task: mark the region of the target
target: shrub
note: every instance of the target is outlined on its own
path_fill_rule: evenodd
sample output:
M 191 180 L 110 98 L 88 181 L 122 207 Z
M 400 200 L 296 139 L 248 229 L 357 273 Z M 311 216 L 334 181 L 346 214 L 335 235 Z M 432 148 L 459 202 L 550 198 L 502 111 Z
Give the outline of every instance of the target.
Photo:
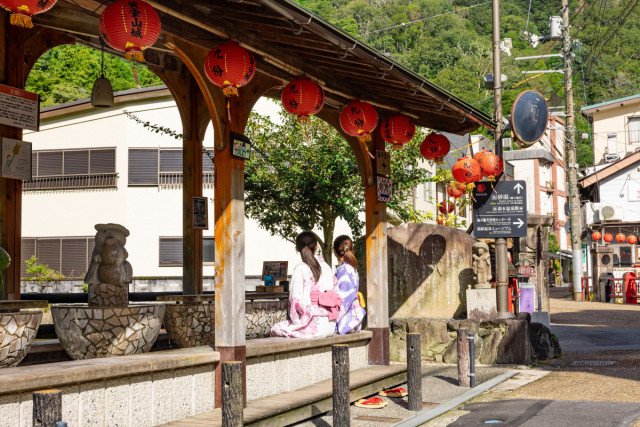
M 39 282 L 39 284 L 46 282 L 65 280 L 66 278 L 63 274 L 56 270 L 49 268 L 48 265 L 38 263 L 38 259 L 34 256 L 24 262 L 27 264 L 26 273 L 31 276 L 29 280 L 34 280 Z

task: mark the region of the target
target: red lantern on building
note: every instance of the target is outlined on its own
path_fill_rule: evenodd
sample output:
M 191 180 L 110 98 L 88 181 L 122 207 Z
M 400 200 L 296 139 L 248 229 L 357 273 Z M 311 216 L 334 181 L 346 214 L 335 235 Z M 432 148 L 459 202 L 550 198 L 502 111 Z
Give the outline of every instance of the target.
M 449 196 L 457 199 L 466 193 L 467 189 L 466 185 L 461 183 L 456 182 L 452 182 L 448 184 L 447 189 L 447 193 Z
M 432 133 L 427 135 L 421 144 L 420 149 L 421 155 L 428 160 L 434 160 L 438 163 L 442 163 L 445 156 L 449 153 L 450 147 L 450 143 L 446 136 L 440 134 Z
M 10 12 L 10 24 L 26 28 L 33 28 L 31 16 L 48 11 L 50 9 L 56 4 L 57 0 L 0 0 L 0 7 L 5 9 Z
M 445 223 L 447 219 L 446 215 L 440 214 L 438 214 L 436 220 L 438 225 L 445 225 Z
M 411 119 L 405 116 L 400 115 L 396 115 L 390 117 L 383 121 L 380 127 L 380 134 L 384 141 L 391 144 L 395 147 L 399 148 L 403 145 L 411 140 L 415 134 L 415 125 Z
M 501 158 L 495 154 L 491 152 L 485 154 L 480 158 L 479 163 L 481 169 L 481 173 L 483 176 L 487 176 L 489 180 L 495 180 L 495 177 L 500 174 L 503 170 L 503 162 Z
M 610 243 L 613 239 L 613 235 L 609 233 L 605 233 L 607 234 L 604 234 L 603 239 L 605 242 Z
M 598 241 L 602 238 L 602 234 L 600 232 L 596 231 L 594 232 L 593 232 L 591 236 L 594 241 Z
M 147 3 L 141 0 L 130 1 L 126 0 L 120 0 L 107 6 L 101 14 L 99 25 L 101 36 L 113 49 L 124 52 L 127 60 L 133 59 L 139 62 L 144 62 L 144 57 L 142 51 L 153 45 L 157 40 L 161 30 L 161 22 L 155 9 Z
M 228 97 L 233 95 L 238 97 L 238 88 L 244 86 L 249 83 L 254 76 L 256 71 L 255 60 L 252 54 L 233 40 L 228 40 L 210 51 L 207 55 L 204 66 L 206 75 L 211 82 L 217 86 L 223 88 L 224 95 Z
M 616 236 L 616 241 L 620 243 L 624 242 L 626 240 L 626 236 L 622 233 L 618 233 Z
M 455 208 L 455 204 L 449 201 L 445 201 L 440 204 L 440 205 L 438 209 L 443 214 L 445 214 L 453 212 Z
M 308 122 L 310 115 L 318 113 L 323 107 L 325 100 L 324 90 L 316 83 L 307 78 L 302 78 L 290 82 L 283 90 L 281 98 L 284 109 L 291 114 L 296 114 L 300 122 Z
M 349 135 L 358 137 L 359 141 L 364 142 L 371 140 L 371 134 L 377 125 L 378 121 L 378 114 L 374 107 L 370 104 L 359 100 L 352 100 L 342 111 L 340 117 L 340 123 L 343 130 Z
M 473 159 L 479 162 L 480 162 L 481 158 L 487 154 L 492 154 L 492 152 L 490 150 L 484 149 L 480 151 L 473 156 Z
M 479 163 L 473 159 L 468 157 L 461 157 L 454 165 L 452 169 L 452 175 L 458 182 L 465 183 L 478 182 L 481 178 L 481 169 Z
M 634 235 L 629 235 L 626 240 L 628 241 L 626 242 L 632 245 L 636 244 L 638 241 L 637 237 Z

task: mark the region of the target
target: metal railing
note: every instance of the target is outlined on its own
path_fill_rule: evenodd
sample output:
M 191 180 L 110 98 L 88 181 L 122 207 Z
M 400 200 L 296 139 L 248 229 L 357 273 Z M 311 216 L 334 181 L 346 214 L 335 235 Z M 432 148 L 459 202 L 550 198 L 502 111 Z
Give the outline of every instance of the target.
M 106 174 L 97 174 L 75 175 L 59 176 L 41 177 L 37 177 L 29 181 L 23 181 L 22 191 L 53 190 L 80 189 L 111 188 L 117 188 L 118 173 L 108 173 Z
M 165 189 L 178 189 L 182 187 L 183 183 L 183 172 L 162 172 L 159 173 L 158 184 L 160 188 Z M 214 176 L 213 172 L 203 172 L 202 181 L 204 188 L 214 188 Z

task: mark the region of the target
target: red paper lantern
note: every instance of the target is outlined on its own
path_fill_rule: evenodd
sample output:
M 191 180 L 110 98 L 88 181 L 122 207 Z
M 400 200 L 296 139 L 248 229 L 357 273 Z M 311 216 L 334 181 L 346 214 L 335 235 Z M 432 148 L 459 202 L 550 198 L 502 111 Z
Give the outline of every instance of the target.
M 439 211 L 444 214 L 450 213 L 454 211 L 455 207 L 455 204 L 449 201 L 444 201 L 439 207 Z
M 592 236 L 591 236 L 594 241 L 598 241 L 602 238 L 602 234 L 600 232 L 596 231 L 592 233 Z
M 626 240 L 626 236 L 622 233 L 618 233 L 616 236 L 616 241 L 620 243 L 624 242 Z
M 406 116 L 398 115 L 390 117 L 383 121 L 380 127 L 380 134 L 384 141 L 391 144 L 398 148 L 411 140 L 415 134 L 415 126 L 412 120 Z
M 144 62 L 144 57 L 142 51 L 153 45 L 157 40 L 161 30 L 161 22 L 155 9 L 147 3 L 141 0 L 130 1 L 126 0 L 120 0 L 107 6 L 101 14 L 99 25 L 101 36 L 113 49 L 124 52 L 127 60 L 133 59 L 139 62 Z
M 441 214 L 438 214 L 436 220 L 438 225 L 444 225 L 447 219 L 445 215 Z
M 291 114 L 296 114 L 300 122 L 309 120 L 309 116 L 317 113 L 323 108 L 325 100 L 325 95 L 323 89 L 316 83 L 307 78 L 302 78 L 290 82 L 283 90 L 281 98 L 284 109 Z
M 255 60 L 252 54 L 232 40 L 228 40 L 210 51 L 207 55 L 204 66 L 206 75 L 210 81 L 218 87 L 222 87 L 224 95 L 228 97 L 233 95 L 238 97 L 238 88 L 244 86 L 249 83 L 254 76 L 256 71 Z
M 603 240 L 608 243 L 612 241 L 613 239 L 613 238 L 612 234 L 608 233 L 607 233 L 603 236 Z
M 492 152 L 490 150 L 484 149 L 480 151 L 473 156 L 473 159 L 479 162 L 480 162 L 481 158 L 487 154 L 492 154 Z
M 432 133 L 427 135 L 421 144 L 420 149 L 421 155 L 428 160 L 434 160 L 438 163 L 442 163 L 444 158 L 448 153 L 450 149 L 450 143 L 446 136 L 440 134 Z
M 0 0 L 0 6 L 10 12 L 10 24 L 26 28 L 33 28 L 31 16 L 48 11 L 50 9 L 56 4 L 57 0 Z
M 481 178 L 481 169 L 479 163 L 473 159 L 468 157 L 461 157 L 454 165 L 452 169 L 452 175 L 458 182 L 465 183 L 478 182 Z
M 370 133 L 374 130 L 378 122 L 378 113 L 371 104 L 357 100 L 353 100 L 342 111 L 340 117 L 340 123 L 343 131 L 352 136 L 358 137 L 359 141 L 363 142 L 370 141 L 371 137 Z
M 634 235 L 629 235 L 626 240 L 628 241 L 626 242 L 632 245 L 636 244 L 638 240 L 636 236 Z
M 460 197 L 466 193 L 467 189 L 466 185 L 461 183 L 456 182 L 452 182 L 448 184 L 447 189 L 447 194 L 451 197 L 455 198 L 459 198 Z
M 500 157 L 493 153 L 489 152 L 484 154 L 480 159 L 479 164 L 481 169 L 481 173 L 483 176 L 487 176 L 489 180 L 495 180 L 495 177 L 500 174 L 503 170 L 503 162 Z

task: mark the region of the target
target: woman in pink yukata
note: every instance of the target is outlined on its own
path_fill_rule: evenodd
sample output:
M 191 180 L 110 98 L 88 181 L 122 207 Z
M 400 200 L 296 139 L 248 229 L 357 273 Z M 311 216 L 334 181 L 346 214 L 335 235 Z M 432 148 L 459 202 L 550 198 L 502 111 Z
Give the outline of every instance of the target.
M 318 248 L 318 242 L 314 233 L 306 231 L 298 235 L 296 239 L 296 250 L 301 254 L 302 262 L 294 267 L 290 284 L 290 303 L 289 314 L 290 319 L 275 324 L 271 329 L 271 335 L 276 336 L 296 338 L 311 338 L 332 336 L 336 330 L 336 321 L 339 314 L 341 301 L 334 289 L 334 277 L 330 267 L 321 256 L 315 257 L 315 253 Z
M 353 251 L 353 242 L 351 238 L 345 235 L 341 235 L 334 240 L 333 246 L 334 252 L 338 260 L 339 264 L 335 274 L 337 281 L 336 292 L 342 301 L 340 312 L 338 317 L 337 330 L 338 334 L 346 334 L 360 332 L 366 312 L 361 305 L 358 297 L 359 277 L 357 270 L 358 262 Z

